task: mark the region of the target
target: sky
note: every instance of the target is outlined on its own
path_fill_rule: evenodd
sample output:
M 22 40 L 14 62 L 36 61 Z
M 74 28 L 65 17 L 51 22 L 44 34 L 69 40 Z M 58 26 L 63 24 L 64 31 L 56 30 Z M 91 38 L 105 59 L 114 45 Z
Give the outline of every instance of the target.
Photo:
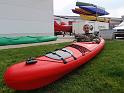
M 91 3 L 105 8 L 105 10 L 111 14 L 107 15 L 109 17 L 115 17 L 120 18 L 123 14 L 124 16 L 124 0 L 52 0 L 54 1 L 53 5 L 54 3 L 54 15 L 64 15 L 73 16 L 77 15 L 78 16 L 77 14 L 72 13 L 71 9 L 73 9 L 77 7 L 76 4 L 77 1 Z

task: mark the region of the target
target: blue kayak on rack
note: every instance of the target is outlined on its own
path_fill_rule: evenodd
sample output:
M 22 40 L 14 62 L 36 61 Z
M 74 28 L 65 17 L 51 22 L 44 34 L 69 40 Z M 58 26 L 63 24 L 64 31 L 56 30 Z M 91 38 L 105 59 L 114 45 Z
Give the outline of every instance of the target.
M 79 8 L 81 8 L 85 10 L 93 13 L 93 14 L 97 14 L 96 13 L 100 15 L 108 15 L 109 13 L 103 9 L 102 9 L 98 7 L 92 6 L 79 6 Z

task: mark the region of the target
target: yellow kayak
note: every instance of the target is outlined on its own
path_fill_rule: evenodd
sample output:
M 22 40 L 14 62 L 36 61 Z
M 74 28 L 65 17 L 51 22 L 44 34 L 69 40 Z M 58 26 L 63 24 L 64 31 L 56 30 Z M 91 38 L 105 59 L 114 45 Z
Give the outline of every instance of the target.
M 110 20 L 110 19 L 102 17 L 99 17 L 87 15 L 80 14 L 80 18 L 83 20 L 95 21 L 106 22 L 108 23 Z
M 94 16 L 92 16 L 80 14 L 80 18 L 83 20 L 97 21 L 95 20 L 98 19 Z

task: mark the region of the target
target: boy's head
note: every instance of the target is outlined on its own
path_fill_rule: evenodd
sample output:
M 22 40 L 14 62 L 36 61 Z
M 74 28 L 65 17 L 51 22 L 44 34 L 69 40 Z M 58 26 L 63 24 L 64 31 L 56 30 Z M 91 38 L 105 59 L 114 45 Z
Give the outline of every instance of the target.
M 83 30 L 85 33 L 89 33 L 90 29 L 90 26 L 87 24 L 86 23 L 83 27 Z

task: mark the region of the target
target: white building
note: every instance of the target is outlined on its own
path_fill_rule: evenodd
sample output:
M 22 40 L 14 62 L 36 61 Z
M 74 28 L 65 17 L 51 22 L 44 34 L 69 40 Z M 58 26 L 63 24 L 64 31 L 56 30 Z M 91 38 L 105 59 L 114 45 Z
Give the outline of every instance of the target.
M 53 16 L 53 0 L 0 0 L 0 35 L 10 35 L 14 36 L 19 35 L 54 35 L 54 31 Z

